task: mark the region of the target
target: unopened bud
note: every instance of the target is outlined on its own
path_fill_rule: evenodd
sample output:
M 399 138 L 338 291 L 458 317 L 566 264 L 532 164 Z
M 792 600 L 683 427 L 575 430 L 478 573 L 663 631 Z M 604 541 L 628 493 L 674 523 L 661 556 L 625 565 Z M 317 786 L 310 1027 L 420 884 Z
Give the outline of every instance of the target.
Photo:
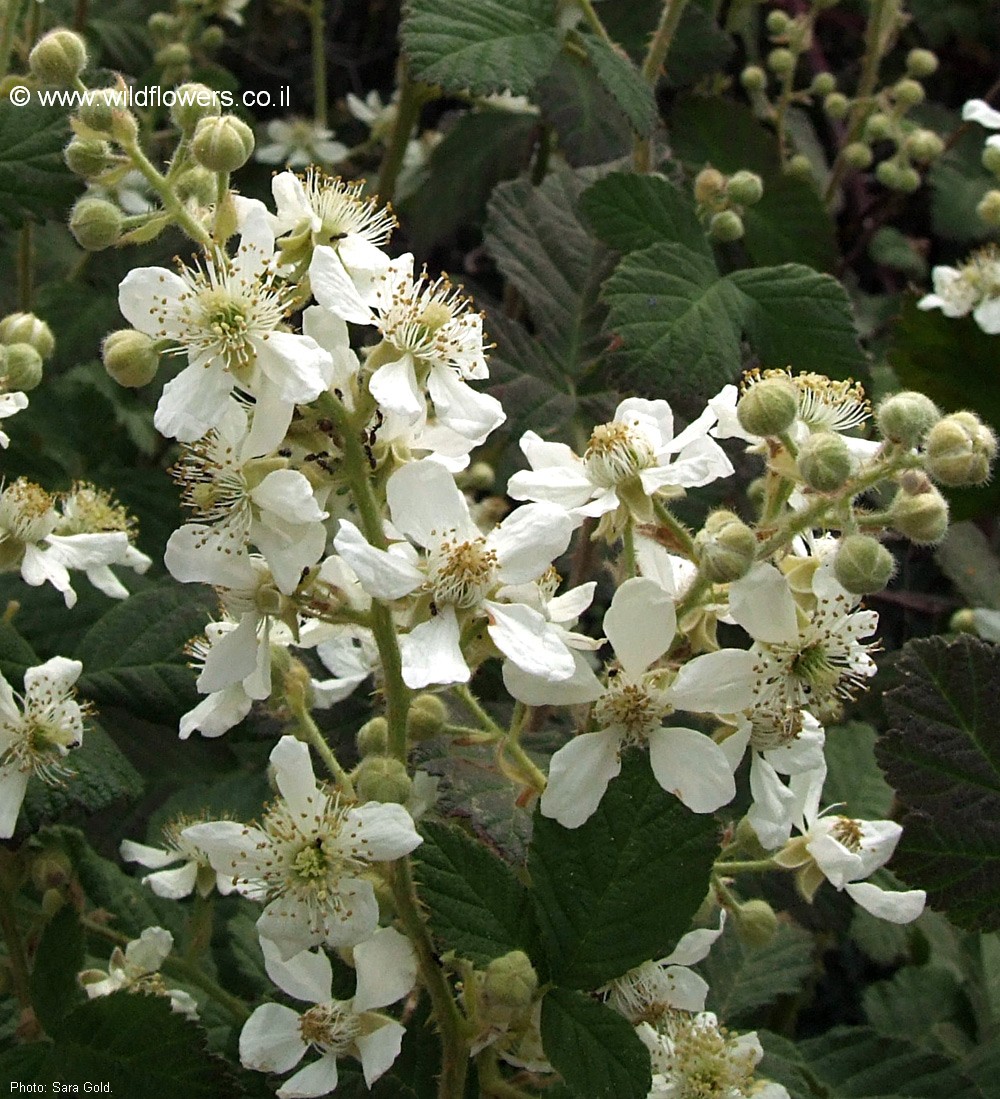
M 920 174 L 911 167 L 900 163 L 893 159 L 881 162 L 877 167 L 875 173 L 877 181 L 890 190 L 906 194 L 912 193 L 919 189 L 921 182 Z
M 176 187 L 178 195 L 182 200 L 193 199 L 201 205 L 207 205 L 215 201 L 218 191 L 217 176 L 205 168 L 196 165 L 186 170 L 177 178 Z
M 372 801 L 403 804 L 411 793 L 412 781 L 407 772 L 405 764 L 393 757 L 382 755 L 368 755 L 360 763 L 355 780 L 355 785 L 359 798 L 363 801 Z
M 978 634 L 976 616 L 974 609 L 969 608 L 964 608 L 955 612 L 952 616 L 949 623 L 949 630 L 953 632 Z
M 779 77 L 786 76 L 792 72 L 796 64 L 795 54 L 789 49 L 784 47 L 778 47 L 770 51 L 766 60 L 767 67 Z
M 981 161 L 984 167 L 995 175 L 1000 176 L 1000 145 L 986 145 L 982 154 Z
M 112 112 L 110 129 L 112 137 L 120 144 L 127 147 L 132 145 L 137 141 L 139 126 L 136 116 L 129 111 L 119 109 Z
M 88 180 L 100 175 L 115 163 L 114 155 L 108 143 L 100 139 L 90 139 L 77 137 L 72 139 L 66 147 L 63 154 L 65 163 L 74 174 Z
M 845 94 L 838 92 L 833 92 L 825 97 L 823 104 L 824 111 L 831 119 L 838 120 L 843 119 L 847 114 L 850 108 L 850 102 Z
M 877 427 L 885 440 L 911 448 L 918 446 L 928 432 L 941 418 L 941 411 L 931 399 L 918 391 L 906 391 L 887 397 L 877 407 L 875 417 Z
M 740 77 L 740 84 L 749 92 L 756 92 L 761 91 L 766 87 L 767 81 L 767 76 L 765 70 L 757 65 L 748 65 L 742 71 Z
M 734 210 L 723 210 L 713 215 L 709 223 L 708 231 L 712 239 L 721 243 L 728 243 L 741 239 L 746 231 L 742 219 Z
M 766 378 L 750 386 L 737 404 L 737 417 L 740 424 L 750 434 L 767 437 L 780 435 L 790 428 L 798 413 L 798 394 L 793 381 L 780 378 Z
M 530 1007 L 537 992 L 539 983 L 537 974 L 525 952 L 516 950 L 491 961 L 486 968 L 482 989 L 487 1005 L 517 1011 Z
M 55 339 L 48 324 L 33 314 L 26 312 L 17 312 L 5 316 L 0 322 L 0 343 L 4 344 L 25 343 L 30 344 L 41 356 L 43 360 L 51 356 L 55 348 Z
M 737 906 L 733 911 L 738 937 L 751 948 L 758 949 L 767 946 L 773 939 L 778 929 L 778 918 L 772 907 L 763 899 L 752 899 Z
M 372 718 L 360 727 L 356 735 L 356 743 L 359 755 L 365 757 L 372 755 L 384 755 L 388 750 L 388 723 L 384 717 L 378 716 Z
M 917 80 L 910 78 L 903 78 L 894 85 L 892 93 L 897 102 L 907 107 L 911 107 L 922 103 L 926 94 L 923 87 Z
M 471 464 L 462 479 L 462 485 L 472 491 L 484 492 L 493 488 L 496 481 L 496 471 L 490 463 L 483 461 L 478 461 Z
M 254 138 L 251 128 L 232 114 L 223 116 L 203 118 L 197 125 L 191 144 L 192 153 L 200 164 L 213 172 L 231 172 L 240 168 L 249 160 L 254 148 Z
M 944 142 L 938 134 L 931 130 L 925 129 L 918 129 L 906 137 L 904 146 L 906 151 L 912 159 L 920 163 L 929 163 L 941 155 L 944 150 Z
M 757 545 L 754 532 L 731 511 L 720 510 L 709 515 L 703 528 L 695 537 L 695 554 L 700 568 L 713 582 L 726 583 L 742 578 L 754 563 Z
M 747 206 L 756 204 L 763 196 L 764 191 L 763 182 L 760 176 L 753 172 L 742 170 L 735 173 L 729 178 L 726 188 L 727 195 L 734 202 Z
M 66 28 L 59 28 L 50 32 L 38 41 L 29 54 L 28 63 L 31 74 L 44 85 L 72 86 L 86 67 L 88 61 L 85 41 L 81 36 Z
M 925 446 L 928 473 L 937 481 L 948 486 L 982 485 L 989 479 L 991 465 L 996 455 L 997 437 L 973 412 L 963 411 L 946 416 L 937 423 L 927 435 Z
M 83 123 L 90 129 L 102 134 L 110 134 L 114 112 L 124 100 L 122 91 L 117 88 L 90 89 L 85 100 L 79 107 L 78 116 Z
M 147 19 L 147 26 L 152 37 L 159 42 L 168 42 L 178 29 L 178 22 L 176 17 L 166 12 L 155 12 Z
M 841 435 L 830 431 L 821 431 L 810 435 L 801 445 L 797 459 L 798 470 L 805 484 L 817 492 L 832 492 L 842 487 L 853 471 L 853 462 L 847 444 Z
M 1000 228 L 1000 190 L 989 190 L 977 205 L 976 210 L 979 218 L 992 228 Z
M 42 357 L 32 345 L 27 343 L 15 343 L 2 346 L 2 364 L 0 372 L 5 390 L 27 392 L 36 388 L 42 379 L 43 370 Z
M 69 227 L 72 234 L 79 245 L 87 251 L 98 251 L 115 245 L 121 237 L 123 216 L 121 210 L 117 206 L 106 200 L 84 195 L 74 206 L 70 214 Z
M 852 534 L 842 539 L 834 560 L 834 573 L 839 583 L 850 593 L 860 595 L 875 593 L 884 589 L 895 571 L 895 561 L 891 553 L 874 537 L 860 534 Z
M 813 169 L 812 164 L 807 155 L 800 153 L 791 157 L 784 166 L 784 173 L 790 176 L 807 182 L 813 180 Z
M 819 72 L 813 79 L 810 90 L 813 94 L 824 97 L 834 92 L 837 85 L 836 77 L 831 72 Z
M 413 699 L 407 714 L 406 728 L 408 739 L 415 742 L 430 739 L 441 734 L 448 717 L 447 707 L 436 694 L 422 693 Z
M 693 190 L 696 201 L 699 205 L 709 206 L 718 201 L 725 190 L 727 180 L 725 175 L 717 169 L 710 167 L 706 167 L 699 172 L 695 178 Z
M 201 83 L 186 83 L 176 89 L 176 100 L 170 110 L 170 115 L 174 124 L 184 133 L 191 133 L 203 118 L 214 117 L 221 115 L 221 102 L 218 93 Z
M 113 332 L 106 336 L 102 346 L 102 361 L 109 375 L 117 382 L 126 388 L 138 388 L 152 381 L 158 371 L 159 357 L 154 341 L 147 335 L 132 329 L 124 329 Z
M 928 491 L 914 495 L 901 490 L 895 497 L 890 508 L 890 521 L 893 528 L 916 544 L 925 545 L 935 545 L 941 542 L 947 533 L 949 513 L 948 504 L 939 491 L 933 487 Z
M 157 51 L 154 57 L 154 63 L 161 69 L 180 69 L 191 62 L 191 54 L 189 48 L 182 43 L 174 42 Z
M 32 857 L 30 865 L 30 874 L 33 885 L 41 894 L 50 889 L 62 889 L 71 881 L 73 874 L 72 864 L 65 852 L 55 847 L 45 847 Z
M 213 24 L 205 28 L 202 32 L 199 38 L 199 44 L 202 49 L 209 53 L 214 53 L 220 49 L 225 41 L 225 33 L 221 27 Z
M 776 36 L 784 34 L 788 31 L 792 21 L 790 17 L 784 12 L 780 10 L 773 10 L 768 13 L 765 24 L 769 35 Z
M 866 121 L 864 127 L 864 136 L 869 141 L 887 140 L 893 133 L 893 120 L 887 115 L 880 112 L 875 112 Z
M 914 48 L 909 51 L 906 58 L 906 72 L 913 78 L 925 78 L 933 74 L 938 69 L 939 63 L 937 56 L 930 50 L 921 48 Z
M 845 146 L 842 154 L 845 162 L 852 168 L 863 171 L 870 167 L 874 158 L 871 148 L 865 142 L 855 141 Z
M 61 890 L 57 888 L 49 888 L 43 893 L 41 901 L 41 908 L 43 915 L 47 918 L 51 918 L 65 905 L 65 898 Z

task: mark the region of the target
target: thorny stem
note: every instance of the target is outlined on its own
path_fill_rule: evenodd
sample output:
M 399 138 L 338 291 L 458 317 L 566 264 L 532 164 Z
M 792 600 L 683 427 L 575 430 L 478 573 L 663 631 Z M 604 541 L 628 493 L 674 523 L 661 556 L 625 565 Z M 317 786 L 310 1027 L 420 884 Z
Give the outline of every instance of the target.
M 590 28 L 608 45 L 614 45 L 608 33 L 590 0 L 576 0 L 577 4 Z
M 690 533 L 676 518 L 661 500 L 653 496 L 653 507 L 658 523 L 669 531 L 675 543 L 689 558 L 693 559 L 695 546 L 694 540 Z
M 210 945 L 213 929 L 214 907 L 212 895 L 206 897 L 196 890 L 193 902 L 193 910 L 190 915 L 187 927 L 189 939 L 184 957 L 187 962 L 198 965 L 198 958 Z
M 499 739 L 505 736 L 504 730 L 499 726 L 482 706 L 465 684 L 458 684 L 452 687 L 453 693 L 457 696 L 485 730 L 489 732 Z
M 628 579 L 637 576 L 637 562 L 636 557 L 633 520 L 629 517 L 626 522 L 622 533 L 623 553 L 626 575 Z
M 688 0 L 664 0 L 660 20 L 651 40 L 641 68 L 641 77 L 654 88 L 666 59 L 673 38 Z M 633 155 L 633 163 L 638 172 L 645 173 L 651 171 L 651 148 L 650 139 L 637 137 L 634 144 Z
M 531 759 L 520 743 L 520 737 L 528 709 L 523 702 L 516 702 L 510 727 L 500 744 L 499 753 L 508 755 L 515 762 L 517 769 L 517 777 L 528 783 L 537 794 L 541 794 L 546 788 L 547 778 Z
M 26 221 L 19 231 L 18 252 L 18 295 L 19 307 L 22 311 L 30 312 L 32 308 L 34 284 L 33 259 L 33 228 L 31 222 Z

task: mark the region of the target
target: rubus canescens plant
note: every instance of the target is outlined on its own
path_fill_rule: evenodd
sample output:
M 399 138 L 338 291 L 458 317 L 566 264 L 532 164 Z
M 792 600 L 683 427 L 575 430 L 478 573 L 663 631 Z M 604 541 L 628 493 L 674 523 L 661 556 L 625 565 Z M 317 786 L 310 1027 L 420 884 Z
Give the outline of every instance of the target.
M 107 257 L 123 327 L 101 335 L 101 369 L 78 365 L 73 328 L 35 315 L 31 223 L 20 227 L 19 306 L 0 319 L 4 478 L 0 491 L 0 569 L 11 582 L 0 640 L 0 999 L 16 1009 L 0 1038 L 0 1064 L 17 1083 L 110 1081 L 124 1095 L 355 1095 L 585 1099 L 806 1099 L 819 1095 L 983 1094 L 991 1053 L 979 1002 L 996 976 L 991 941 L 960 933 L 995 929 L 999 884 L 985 872 L 997 834 L 996 649 L 972 638 L 908 642 L 894 662 L 887 728 L 875 738 L 880 652 L 901 642 L 892 607 L 937 607 L 908 577 L 934 548 L 961 587 L 952 514 L 988 492 L 997 446 L 989 395 L 942 379 L 928 348 L 976 358 L 993 333 L 1000 282 L 991 245 L 933 273 L 934 293 L 893 300 L 889 356 L 872 365 L 856 333 L 850 294 L 870 273 L 849 235 L 857 215 L 868 243 L 951 151 L 918 108 L 939 63 L 893 0 L 835 23 L 836 0 L 771 5 L 651 3 L 641 35 L 611 2 L 409 0 L 403 7 L 395 94 L 349 97 L 340 134 L 328 102 L 324 4 L 189 0 L 149 18 L 154 74 L 177 92 L 169 108 L 131 109 L 125 75 L 97 78 L 92 35 L 25 22 L 13 0 L 0 63 L 25 62 L 24 87 L 94 92 L 71 116 L 66 168 L 86 183 L 67 220 L 78 246 Z M 255 134 L 210 59 L 244 19 L 255 47 L 274 16 L 302 16 L 313 59 L 313 119 L 273 119 L 255 168 Z M 850 950 L 881 963 L 950 959 L 866 983 L 863 1027 L 827 1003 L 820 946 L 850 933 Z M 19 440 L 76 399 L 110 419 L 106 443 L 74 429 L 33 465 Z M 823 34 L 855 30 L 864 55 L 849 97 L 825 60 Z M 486 246 L 465 251 L 467 285 L 422 267 L 466 230 L 481 227 Z M 996 642 L 1000 594 L 981 584 L 956 624 Z M 481 147 L 474 202 L 446 190 Z M 153 521 L 165 570 L 141 549 L 135 512 Z M 732 36 L 752 63 L 722 98 Z M 118 604 L 110 610 L 74 590 L 73 570 Z M 963 117 L 994 128 L 1000 115 L 977 99 Z M 847 243 L 836 280 L 833 218 L 838 209 Z M 993 216 L 986 190 L 972 241 Z M 16 216 L 36 208 L 14 188 Z M 700 94 L 668 93 L 665 75 Z

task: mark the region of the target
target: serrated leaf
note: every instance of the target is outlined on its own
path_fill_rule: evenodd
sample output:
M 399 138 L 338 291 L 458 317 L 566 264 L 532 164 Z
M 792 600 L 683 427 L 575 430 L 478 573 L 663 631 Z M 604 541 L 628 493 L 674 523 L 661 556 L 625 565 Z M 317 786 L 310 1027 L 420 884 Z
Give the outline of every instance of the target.
M 63 214 L 80 190 L 81 184 L 65 165 L 61 154 L 69 133 L 66 108 L 44 106 L 34 101 L 34 95 L 31 102 L 23 107 L 17 107 L 8 99 L 0 99 L 0 220 L 18 228 L 28 216 L 38 217 Z
M 553 979 L 571 988 L 594 989 L 646 960 L 666 956 L 689 927 L 691 919 L 704 898 L 717 848 L 715 823 L 710 815 L 696 815 L 658 786 L 644 754 L 634 753 L 623 760 L 622 772 L 609 786 L 596 813 L 578 829 L 567 829 L 536 811 L 529 860 L 533 903 Z
M 400 30 L 403 48 L 411 63 L 414 76 L 451 92 L 468 91 L 474 94 L 487 94 L 508 90 L 513 94 L 527 94 L 552 64 L 560 48 L 560 37 L 555 26 L 555 2 L 551 0 L 484 0 L 472 6 L 462 0 L 408 0 Z
M 732 920 L 699 968 L 710 987 L 707 1007 L 728 1024 L 736 1026 L 751 1024 L 754 1010 L 774 1003 L 781 997 L 798 993 L 815 969 L 815 945 L 812 935 L 792 923 L 782 923 L 770 942 L 757 949 L 743 943 Z
M 420 895 L 428 909 L 428 921 L 434 935 L 445 947 L 481 966 L 516 949 L 532 953 L 535 934 L 525 888 L 506 864 L 456 827 L 427 821 L 421 829 L 426 840 L 414 854 Z
M 66 903 L 46 924 L 33 958 L 30 983 L 32 1005 L 42 1025 L 50 1035 L 56 1036 L 61 1019 L 84 997 L 76 978 L 78 972 L 84 967 L 85 945 L 84 935 L 78 914 L 72 904 Z
M 873 983 L 863 990 L 863 1005 L 868 1021 L 880 1033 L 905 1039 L 918 1040 L 925 1038 L 942 1023 L 975 1028 L 970 1005 L 954 974 L 942 966 L 904 966 L 890 979 Z
M 580 40 L 601 84 L 612 98 L 626 119 L 632 131 L 642 137 L 647 137 L 651 132 L 656 120 L 656 106 L 651 86 L 644 80 L 635 66 L 624 54 L 618 52 L 606 42 L 591 35 L 582 35 Z
M 828 769 L 823 792 L 823 805 L 845 805 L 845 815 L 862 820 L 886 819 L 890 814 L 894 796 L 893 790 L 885 781 L 875 759 L 876 731 L 870 726 L 859 721 L 827 728 L 825 751 Z
M 636 251 L 658 243 L 678 243 L 710 259 L 712 253 L 703 228 L 697 217 L 691 200 L 681 189 L 664 177 L 617 172 L 600 179 L 586 190 L 581 197 L 578 208 L 599 238 L 611 247 L 622 253 Z
M 1000 648 L 964 635 L 951 641 L 940 638 L 919 639 L 906 643 L 895 666 L 903 684 L 884 695 L 890 728 L 876 746 L 877 759 L 907 808 L 903 834 L 892 867 L 911 885 L 927 889 L 930 905 L 944 910 L 957 925 L 974 930 L 1000 929 L 1000 729 L 995 718 L 1000 709 Z
M 670 45 L 665 65 L 666 82 L 672 87 L 682 87 L 694 84 L 703 77 L 723 70 L 734 49 L 733 38 L 719 26 L 715 13 L 699 3 L 689 3 L 684 8 L 681 19 Z M 649 28 L 655 26 L 656 14 L 646 25 L 646 39 L 648 40 Z
M 118 992 L 84 1003 L 61 1021 L 55 1041 L 42 1047 L 43 1053 L 30 1046 L 31 1057 L 16 1055 L 8 1064 L 16 1068 L 16 1079 L 25 1084 L 38 1083 L 50 1090 L 55 1082 L 81 1089 L 96 1082 L 109 1083 L 111 1095 L 142 1097 L 146 1099 L 173 1099 L 182 1094 L 187 1099 L 216 1099 L 220 1095 L 233 1094 L 233 1084 L 225 1062 L 206 1051 L 203 1032 L 196 1024 L 171 1010 L 168 998 Z M 9 1056 L 0 1057 L 0 1075 Z
M 547 993 L 542 1001 L 541 1028 L 542 1043 L 545 1054 L 577 1099 L 645 1099 L 652 1082 L 649 1054 L 637 1036 L 632 1025 L 620 1015 L 604 1005 L 577 992 L 562 988 L 554 988 Z

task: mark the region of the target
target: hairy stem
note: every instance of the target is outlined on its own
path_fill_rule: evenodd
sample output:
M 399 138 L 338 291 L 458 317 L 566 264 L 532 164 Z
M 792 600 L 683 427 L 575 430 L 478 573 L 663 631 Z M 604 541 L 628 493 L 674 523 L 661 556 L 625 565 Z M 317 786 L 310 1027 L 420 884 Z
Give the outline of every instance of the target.
M 393 126 L 380 168 L 376 188 L 378 195 L 383 202 L 391 202 L 394 196 L 397 182 L 411 134 L 418 121 L 421 109 L 429 96 L 428 86 L 409 79 L 405 62 L 400 63 L 399 95 Z
M 659 22 L 650 42 L 640 70 L 642 78 L 654 88 L 664 65 L 670 46 L 688 0 L 665 0 Z M 650 138 L 636 137 L 633 150 L 633 162 L 637 171 L 645 173 L 651 171 L 651 147 Z
M 313 117 L 317 126 L 326 128 L 328 120 L 328 99 L 325 57 L 325 35 L 324 0 L 312 0 L 309 11 L 311 42 L 313 87 L 314 102 Z

